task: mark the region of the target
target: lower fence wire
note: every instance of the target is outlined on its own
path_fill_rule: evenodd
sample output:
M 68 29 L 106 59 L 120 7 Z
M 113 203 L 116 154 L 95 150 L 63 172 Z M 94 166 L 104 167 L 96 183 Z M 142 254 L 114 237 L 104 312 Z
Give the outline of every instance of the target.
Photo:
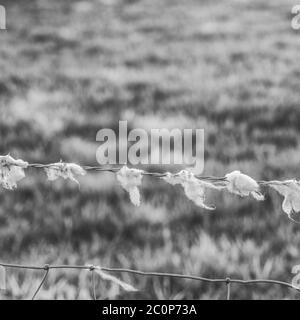
M 129 269 L 123 268 L 115 268 L 101 267 L 101 270 L 108 272 L 115 273 L 128 273 L 140 276 L 155 277 L 165 277 L 192 280 L 210 283 L 222 283 L 226 284 L 226 288 L 227 292 L 226 299 L 229 300 L 231 299 L 231 286 L 233 283 L 242 285 L 255 284 L 273 284 L 292 289 L 300 293 L 300 288 L 295 287 L 289 283 L 277 280 L 265 279 L 241 280 L 243 279 L 232 279 L 228 277 L 224 278 L 209 278 L 198 276 L 182 274 L 171 273 L 151 272 L 146 272 L 138 270 Z M 97 300 L 96 292 L 96 288 L 95 271 L 96 266 L 86 265 L 49 265 L 47 264 L 43 266 L 25 265 L 12 264 L 4 263 L 0 263 L 0 265 L 6 268 L 10 268 L 32 270 L 44 270 L 45 272 L 39 285 L 32 297 L 32 301 L 35 299 L 45 283 L 49 274 L 50 270 L 57 269 L 62 269 L 69 270 L 67 269 L 87 270 L 91 271 L 91 282 L 92 296 L 94 300 Z

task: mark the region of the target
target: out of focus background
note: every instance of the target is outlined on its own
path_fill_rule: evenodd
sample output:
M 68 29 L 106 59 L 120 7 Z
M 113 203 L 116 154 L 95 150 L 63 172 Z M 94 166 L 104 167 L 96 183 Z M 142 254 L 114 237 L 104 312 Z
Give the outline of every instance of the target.
M 7 30 L 0 33 L 0 153 L 33 162 L 47 163 L 62 160 L 96 166 L 96 132 L 102 128 L 117 129 L 119 120 L 128 120 L 131 128 L 203 128 L 205 132 L 205 174 L 222 176 L 234 169 L 240 170 L 256 179 L 279 179 L 299 177 L 300 163 L 300 89 L 300 33 L 291 29 L 291 9 L 296 3 L 286 0 L 261 1 L 155 0 L 27 1 L 1 0 L 7 11 Z M 151 177 L 145 177 L 142 189 L 142 206 L 134 207 L 111 173 L 90 174 L 80 179 L 81 187 L 63 180 L 50 184 L 43 172 L 31 169 L 16 191 L 0 190 L 0 250 L 1 262 L 28 264 L 98 264 L 109 267 L 123 267 L 150 271 L 183 273 L 210 277 L 269 278 L 292 282 L 292 266 L 300 264 L 300 226 L 290 221 L 281 208 L 282 197 L 269 190 L 266 194 L 266 201 L 261 203 L 222 192 L 209 194 L 208 202 L 217 204 L 217 210 L 211 213 L 197 207 L 185 197 L 179 185 L 174 187 Z M 226 297 L 226 288 L 222 285 L 175 279 L 158 279 L 119 274 L 120 278 L 136 286 L 141 292 L 128 294 L 109 283 L 97 279 L 97 296 L 102 299 L 221 299 Z M 56 270 L 50 274 L 38 297 L 42 299 L 91 299 L 90 273 Z M 1 299 L 30 299 L 44 274 L 39 271 L 7 270 L 7 290 L 0 293 Z M 273 285 L 232 285 L 232 299 L 287 299 L 300 298 L 296 292 Z

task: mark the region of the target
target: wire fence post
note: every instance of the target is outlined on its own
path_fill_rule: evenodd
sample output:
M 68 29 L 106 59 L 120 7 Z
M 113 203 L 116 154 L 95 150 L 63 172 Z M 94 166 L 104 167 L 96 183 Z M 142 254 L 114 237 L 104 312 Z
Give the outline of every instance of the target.
M 226 296 L 227 300 L 231 300 L 231 280 L 228 276 L 226 279 L 226 280 L 227 295 Z
M 43 269 L 45 270 L 45 273 L 40 284 L 39 285 L 32 298 L 32 300 L 34 300 L 42 287 L 46 280 L 49 273 L 50 267 L 50 266 L 46 264 Z

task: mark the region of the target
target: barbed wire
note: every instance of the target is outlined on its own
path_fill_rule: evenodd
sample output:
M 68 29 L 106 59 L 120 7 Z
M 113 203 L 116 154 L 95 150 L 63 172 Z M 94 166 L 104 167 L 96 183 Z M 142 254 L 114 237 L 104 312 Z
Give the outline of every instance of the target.
M 30 163 L 19 160 L 15 161 L 12 157 L 11 159 L 15 162 L 11 163 L 6 159 L 0 159 L 0 167 L 8 167 L 12 166 L 19 167 L 23 169 L 33 168 L 38 169 L 47 169 L 51 168 L 62 169 L 61 167 L 58 167 L 58 165 L 64 165 L 73 164 L 62 161 L 54 163 L 48 163 L 44 164 L 40 163 Z M 79 164 L 77 165 L 86 171 L 103 172 L 108 172 L 115 173 L 119 172 L 122 168 L 122 166 L 114 167 L 110 166 L 110 167 L 104 166 L 106 165 L 97 166 L 81 165 Z M 205 176 L 197 174 L 194 174 L 194 177 L 200 180 L 211 182 L 225 186 L 229 181 L 227 176 L 218 176 L 220 177 L 209 175 Z M 267 186 L 271 184 L 278 185 L 278 184 L 288 186 L 291 181 L 296 181 L 300 183 L 299 178 L 292 178 L 289 180 L 285 180 L 281 181 L 275 180 L 260 180 L 254 181 L 258 184 L 262 186 Z M 162 178 L 170 176 L 170 172 L 156 172 L 144 170 L 141 170 L 140 174 L 144 176 L 150 176 L 158 178 Z M 0 158 L 11 157 L 9 156 L 0 156 Z M 19 164 L 18 161 L 22 161 Z
M 123 167 L 112 167 L 98 166 L 94 166 L 80 165 L 84 170 L 88 171 L 103 172 L 107 172 L 116 173 Z M 143 170 L 141 174 L 145 176 L 150 176 L 158 178 L 162 178 L 167 176 L 169 172 L 155 172 Z M 226 182 L 226 177 L 207 176 L 195 175 L 196 178 L 200 180 L 205 180 L 222 181 Z M 44 169 L 46 168 L 55 167 L 55 163 L 48 164 L 34 163 L 30 163 L 29 165 L 28 163 L 28 168 Z
M 205 192 L 206 188 L 218 190 L 226 190 L 241 197 L 250 196 L 256 200 L 261 201 L 265 200 L 265 196 L 261 190 L 267 187 L 277 191 L 284 199 L 282 203 L 282 208 L 292 222 L 299 223 L 298 219 L 295 219 L 295 214 L 300 212 L 299 202 L 300 194 L 300 180 L 295 178 L 281 181 L 277 180 L 272 180 L 268 181 L 264 180 L 257 181 L 247 175 L 235 170 L 221 177 L 211 176 L 204 176 L 196 174 L 188 169 L 184 169 L 176 173 L 164 172 L 155 172 L 130 168 L 125 165 L 121 167 L 89 166 L 84 166 L 73 163 L 60 162 L 47 164 L 35 163 L 29 163 L 22 160 L 16 160 L 8 156 L 0 156 L 0 181 L 5 188 L 13 190 L 17 187 L 17 182 L 25 177 L 24 169 L 32 168 L 45 169 L 49 181 L 53 181 L 60 177 L 74 181 L 79 185 L 79 182 L 75 176 L 84 175 L 89 171 L 102 172 L 111 172 L 116 174 L 117 178 L 121 185 L 129 194 L 131 202 L 136 206 L 140 206 L 140 192 L 138 188 L 142 183 L 142 176 L 150 176 L 162 179 L 172 185 L 181 184 L 187 197 L 191 200 L 198 206 L 208 210 L 215 210 L 216 206 L 212 204 L 205 204 Z M 11 172 L 11 167 L 20 167 L 20 172 Z
M 180 279 L 197 281 L 211 283 L 224 283 L 226 286 L 226 299 L 231 301 L 231 292 L 232 284 L 246 285 L 255 284 L 272 284 L 277 285 L 288 288 L 300 293 L 300 288 L 298 288 L 289 283 L 282 281 L 278 280 L 266 279 L 249 279 L 247 280 L 231 278 L 232 277 L 218 278 L 210 278 L 199 276 L 184 274 L 173 273 L 155 272 L 149 272 L 131 269 L 123 268 L 116 268 L 102 267 L 91 265 L 52 265 L 46 264 L 43 266 L 27 265 L 0 263 L 0 266 L 7 268 L 23 269 L 30 270 L 41 270 L 45 272 L 39 285 L 32 296 L 32 300 L 35 299 L 45 283 L 50 272 L 50 270 L 54 270 L 61 269 L 68 270 L 72 269 L 77 270 L 86 270 L 91 272 L 91 282 L 92 296 L 93 300 L 97 300 L 96 292 L 95 269 L 99 269 L 106 272 L 113 273 L 127 273 L 145 277 L 174 278 Z
M 113 167 L 108 167 L 104 165 L 100 166 L 96 166 L 82 165 L 79 164 L 80 167 L 86 171 L 102 172 L 106 172 L 117 173 L 123 166 Z M 204 180 L 218 182 L 222 182 L 226 183 L 228 181 L 226 176 L 220 176 L 206 175 L 206 176 L 195 174 L 194 177 L 200 180 Z M 40 169 L 44 169 L 54 167 L 58 164 L 56 163 L 49 163 L 45 164 L 39 163 L 30 163 L 23 169 L 31 168 Z M 158 178 L 168 177 L 169 172 L 157 172 L 142 170 L 141 174 L 145 176 L 150 176 Z M 288 181 L 268 180 L 257 180 L 256 182 L 260 185 L 265 186 L 269 184 L 278 184 L 279 182 L 284 185 L 288 185 Z M 298 178 L 291 178 L 291 180 L 298 180 Z M 61 159 L 61 163 L 66 163 L 68 162 L 63 162 Z M 14 166 L 18 166 L 16 163 Z

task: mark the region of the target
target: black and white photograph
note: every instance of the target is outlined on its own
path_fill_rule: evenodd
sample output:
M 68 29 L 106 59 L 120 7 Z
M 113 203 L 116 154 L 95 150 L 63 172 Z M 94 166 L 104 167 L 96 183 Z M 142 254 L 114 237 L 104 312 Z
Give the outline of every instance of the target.
M 201 301 L 240 300 L 299 300 L 300 294 L 300 1 L 280 0 L 43 0 L 0 0 L 0 305 L 8 300 L 84 300 L 96 306 L 98 319 L 174 316 L 184 319 L 200 317 Z

